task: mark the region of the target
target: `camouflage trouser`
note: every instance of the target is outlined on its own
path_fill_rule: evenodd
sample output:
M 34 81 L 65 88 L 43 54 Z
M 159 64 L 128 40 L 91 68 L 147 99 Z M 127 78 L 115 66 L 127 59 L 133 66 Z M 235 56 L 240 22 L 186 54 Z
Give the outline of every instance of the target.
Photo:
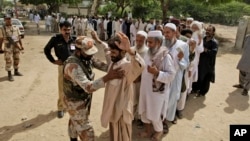
M 12 44 L 8 49 L 7 44 L 5 44 L 5 51 L 4 56 L 6 63 L 5 67 L 6 71 L 10 71 L 12 70 L 12 66 L 15 68 L 13 69 L 18 69 L 18 67 L 20 59 L 19 57 L 20 53 L 20 49 L 18 47 L 14 47 Z
M 65 102 L 67 109 L 68 112 L 70 116 L 68 130 L 69 136 L 72 138 L 76 138 L 79 136 L 82 141 L 94 141 L 94 131 L 92 126 L 88 118 L 88 110 L 85 106 L 85 105 L 84 101 L 70 101 L 65 98 Z

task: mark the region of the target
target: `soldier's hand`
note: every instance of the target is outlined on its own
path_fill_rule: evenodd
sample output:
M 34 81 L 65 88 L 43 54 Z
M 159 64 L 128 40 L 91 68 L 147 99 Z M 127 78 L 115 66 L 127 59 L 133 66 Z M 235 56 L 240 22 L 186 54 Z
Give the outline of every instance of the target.
M 105 75 L 103 79 L 105 83 L 106 82 L 110 80 L 116 79 L 120 79 L 123 78 L 125 73 L 123 69 L 122 71 L 121 68 L 119 68 L 113 69 L 113 64 L 110 69 L 106 75 Z
M 88 84 L 86 88 L 87 92 L 89 93 L 93 93 L 95 90 L 96 92 L 96 90 L 92 88 L 92 84 Z
M 54 63 L 54 64 L 59 65 L 63 65 L 63 62 L 60 60 L 56 60 Z
M 91 35 L 94 40 L 99 43 L 101 42 L 101 41 L 98 36 L 96 32 L 95 31 L 91 31 Z

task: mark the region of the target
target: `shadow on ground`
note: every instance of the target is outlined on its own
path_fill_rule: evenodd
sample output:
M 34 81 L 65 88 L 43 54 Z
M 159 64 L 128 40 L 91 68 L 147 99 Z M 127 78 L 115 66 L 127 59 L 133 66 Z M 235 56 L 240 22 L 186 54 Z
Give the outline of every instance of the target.
M 186 104 L 185 109 L 183 112 L 183 118 L 185 118 L 189 120 L 192 120 L 193 119 L 196 112 L 201 109 L 205 108 L 207 106 L 204 103 L 204 102 L 206 98 L 206 96 L 197 97 L 196 98 L 194 94 L 189 94 Z
M 229 114 L 232 114 L 236 111 L 234 110 L 244 111 L 248 109 L 249 107 L 249 102 L 248 104 L 249 98 L 249 96 L 245 96 L 241 95 L 242 89 L 237 89 L 232 92 L 230 92 L 226 100 L 226 102 L 228 105 L 228 106 L 224 108 L 224 111 Z
M 40 126 L 43 124 L 52 120 L 55 118 L 56 118 L 56 112 L 54 111 L 52 111 L 47 114 L 41 115 L 43 114 L 38 115 L 34 118 L 23 122 L 15 125 L 0 127 L 0 141 L 7 141 L 12 138 L 15 134 L 23 132 L 30 130 L 31 130 Z

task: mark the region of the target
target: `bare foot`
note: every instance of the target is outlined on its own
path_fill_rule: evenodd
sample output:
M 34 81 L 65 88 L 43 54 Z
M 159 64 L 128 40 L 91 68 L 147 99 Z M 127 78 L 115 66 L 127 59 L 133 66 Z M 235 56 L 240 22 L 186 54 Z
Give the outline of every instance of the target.
M 160 141 L 162 137 L 163 133 L 164 132 L 155 132 L 152 138 L 150 139 L 153 141 Z

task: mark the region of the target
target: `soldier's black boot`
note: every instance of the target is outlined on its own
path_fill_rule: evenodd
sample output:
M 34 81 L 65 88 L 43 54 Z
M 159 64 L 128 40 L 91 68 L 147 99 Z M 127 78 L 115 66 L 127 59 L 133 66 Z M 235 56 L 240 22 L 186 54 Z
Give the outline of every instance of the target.
M 11 71 L 8 71 L 8 80 L 10 81 L 14 81 L 14 79 L 11 73 Z
M 16 76 L 24 76 L 17 70 L 19 69 L 15 69 L 14 74 Z
M 78 141 L 77 138 L 70 138 L 70 141 Z

